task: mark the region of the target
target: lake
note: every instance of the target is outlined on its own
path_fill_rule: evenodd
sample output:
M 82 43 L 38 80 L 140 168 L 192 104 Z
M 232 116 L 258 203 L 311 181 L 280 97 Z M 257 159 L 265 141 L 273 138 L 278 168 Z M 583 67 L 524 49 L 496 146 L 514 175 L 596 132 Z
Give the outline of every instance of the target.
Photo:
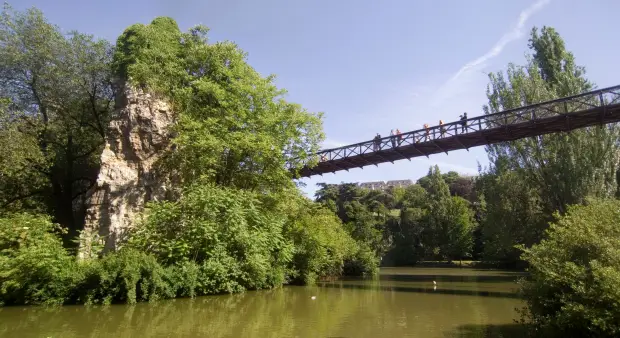
M 59 308 L 27 307 L 12 307 L 0 308 L 0 337 L 48 337 L 59 338 L 82 337 L 219 337 L 391 337 L 504 337 L 519 336 L 519 327 L 512 322 L 519 317 L 515 310 L 525 304 L 514 295 L 517 288 L 516 279 L 523 274 L 517 272 L 463 268 L 382 268 L 378 277 L 370 280 L 350 279 L 322 283 L 312 287 L 288 286 L 274 290 L 247 292 L 243 294 L 201 297 L 194 299 L 179 299 L 133 305 L 116 305 L 104 307 L 67 306 Z

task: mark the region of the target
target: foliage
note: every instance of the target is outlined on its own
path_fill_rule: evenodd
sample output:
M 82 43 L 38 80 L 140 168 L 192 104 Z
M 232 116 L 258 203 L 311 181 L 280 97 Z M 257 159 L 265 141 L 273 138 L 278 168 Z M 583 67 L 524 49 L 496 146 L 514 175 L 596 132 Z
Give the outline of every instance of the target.
M 620 292 L 617 286 L 620 282 L 620 227 L 620 202 L 616 200 L 596 200 L 586 206 L 570 206 L 565 215 L 556 214 L 557 221 L 551 224 L 544 239 L 538 244 L 526 250 L 523 257 L 530 265 L 530 279 L 523 282 L 522 291 L 528 305 L 525 314 L 545 337 L 553 336 L 564 337 L 617 337 L 620 333 Z
M 49 217 L 20 213 L 0 217 L 0 305 L 23 304 L 62 304 L 71 292 L 77 278 L 75 261 L 63 247 L 62 243 L 57 234 L 60 228 L 51 222 Z
M 532 184 L 540 195 L 541 203 L 548 215 L 557 210 L 563 213 L 566 205 L 580 203 L 588 196 L 610 197 L 614 195 L 617 187 L 615 180 L 618 153 L 616 149 L 620 134 L 620 130 L 615 124 L 604 127 L 591 127 L 574 131 L 569 134 L 553 134 L 494 145 L 487 147 L 491 162 L 504 161 L 509 168 L 517 169 L 523 180 Z M 584 77 L 585 71 L 583 67 L 576 66 L 574 56 L 566 50 L 564 42 L 554 28 L 544 27 L 540 33 L 534 27 L 530 39 L 530 45 L 533 55 L 528 58 L 528 65 L 521 67 L 510 64 L 505 78 L 502 73 L 490 74 L 490 82 L 488 90 L 489 105 L 484 107 L 485 113 L 491 113 L 561 97 L 578 94 L 592 89 L 593 85 Z
M 9 105 L 3 105 L 0 123 L 0 208 L 7 210 L 30 210 L 47 211 L 73 235 L 80 225 L 81 202 L 85 193 L 95 182 L 106 128 L 112 116 L 113 94 L 110 82 L 111 45 L 105 40 L 95 40 L 90 36 L 74 32 L 65 35 L 56 27 L 47 22 L 39 10 L 31 9 L 24 12 L 15 12 L 6 4 L 0 16 L 0 98 L 8 99 Z
M 118 38 L 112 64 L 112 69 L 119 78 L 129 80 L 136 85 L 163 92 L 175 89 L 175 85 L 186 79 L 186 72 L 183 66 L 183 57 L 181 45 L 182 34 L 177 24 L 173 19 L 166 17 L 157 17 L 149 25 L 135 24 L 127 28 Z
M 356 249 L 352 258 L 346 261 L 343 267 L 344 274 L 350 276 L 372 276 L 377 274 L 378 270 L 378 259 L 375 252 L 369 247 L 365 243 L 361 243 Z
M 457 195 L 452 196 L 448 185 L 444 178 L 448 178 L 452 183 L 472 180 L 461 176 L 454 172 L 442 175 L 437 167 L 431 167 L 428 175 L 419 180 L 420 184 L 413 185 L 406 188 L 394 188 L 383 190 L 368 190 L 353 184 L 329 185 L 321 183 L 315 199 L 337 214 L 343 222 L 353 238 L 364 247 L 373 251 L 376 257 L 382 257 L 386 254 L 388 264 L 411 265 L 421 259 L 433 259 L 437 258 L 456 259 L 472 256 L 473 232 L 476 226 L 473 209 L 470 202 Z M 473 193 L 473 183 L 468 183 L 472 186 L 460 191 L 468 191 L 466 195 L 472 199 Z M 392 213 L 395 209 L 400 212 Z
M 528 247 L 540 241 L 543 232 L 555 211 L 564 213 L 567 205 L 583 203 L 590 195 L 603 198 L 614 196 L 617 189 L 616 174 L 619 155 L 617 148 L 620 135 L 620 130 L 616 124 L 602 127 L 592 127 L 575 130 L 568 134 L 552 134 L 488 146 L 487 149 L 491 166 L 478 182 L 478 188 L 485 197 L 486 207 L 486 218 L 480 221 L 485 245 L 485 259 L 516 262 L 521 251 L 514 246 L 522 244 Z M 487 114 L 557 98 L 581 93 L 593 89 L 593 84 L 585 78 L 585 68 L 576 65 L 574 56 L 567 49 L 560 35 L 553 28 L 545 27 L 541 30 L 533 29 L 529 39 L 532 55 L 528 56 L 526 66 L 509 65 L 505 75 L 500 72 L 491 75 L 487 93 L 489 104 L 483 108 Z
M 410 202 L 412 205 L 407 206 L 402 209 L 398 222 L 394 222 L 391 230 L 394 234 L 394 246 L 390 252 L 390 257 L 393 261 L 395 265 L 412 265 L 425 258 L 425 240 L 424 235 L 426 234 L 425 227 L 425 221 L 428 211 L 422 204 L 415 204 Z M 427 193 L 418 185 L 407 188 L 407 193 L 420 189 L 417 193 L 421 195 Z M 405 198 L 409 201 L 412 199 Z
M 46 212 L 45 199 L 38 192 L 44 188 L 47 182 L 46 178 L 38 172 L 31 170 L 32 166 L 44 166 L 45 160 L 39 147 L 36 138 L 25 135 L 20 132 L 20 127 L 25 123 L 19 123 L 11 117 L 9 99 L 4 102 L 0 102 L 0 206 L 6 211 L 32 210 L 38 212 Z M 23 198 L 14 198 L 17 197 L 24 196 Z
M 125 250 L 107 256 L 100 260 L 87 261 L 78 263 L 75 257 L 64 249 L 60 236 L 61 229 L 46 216 L 39 216 L 21 213 L 8 215 L 0 218 L 0 304 L 9 305 L 25 304 L 34 305 L 39 304 L 56 305 L 78 303 L 94 304 L 99 303 L 108 304 L 114 302 L 134 303 L 138 301 L 170 297 L 181 294 L 185 285 L 181 282 L 171 283 L 172 278 L 181 279 L 185 276 L 177 269 L 165 269 L 151 256 L 137 251 Z
M 340 218 L 348 232 L 360 245 L 374 252 L 375 257 L 380 257 L 390 248 L 392 239 L 388 229 L 387 222 L 394 217 L 389 211 L 396 203 L 392 195 L 395 190 L 391 190 L 384 192 L 368 190 L 353 184 L 330 185 L 319 183 L 320 188 L 316 193 L 316 201 L 324 205 L 335 213 Z
M 79 268 L 80 278 L 79 282 L 74 284 L 71 297 L 65 300 L 70 303 L 99 304 L 124 303 L 133 304 L 139 301 L 156 300 L 162 298 L 170 298 L 176 296 L 176 290 L 172 286 L 180 287 L 180 283 L 175 284 L 167 282 L 171 277 L 177 275 L 170 272 L 180 273 L 180 271 L 164 269 L 153 256 L 131 249 L 125 249 L 106 256 L 99 260 L 81 262 Z
M 344 229 L 340 220 L 330 210 L 319 204 L 306 200 L 299 200 L 291 210 L 287 211 L 290 215 L 286 224 L 285 236 L 293 241 L 294 251 L 292 266 L 292 277 L 306 284 L 311 284 L 321 277 L 333 277 L 342 275 L 345 262 L 355 261 L 358 250 L 358 245 Z M 362 272 L 371 271 L 376 266 L 376 262 L 371 262 L 371 267 L 364 268 Z
M 537 242 L 541 238 L 546 225 L 547 217 L 542 209 L 539 195 L 536 190 L 529 185 L 518 172 L 505 170 L 505 168 L 494 168 L 488 172 L 483 174 L 477 182 L 479 191 L 485 196 L 485 214 L 481 221 L 481 229 L 484 248 L 483 251 L 485 260 L 502 261 L 512 264 L 520 259 L 521 251 L 517 245 L 529 247 Z
M 441 174 L 437 166 L 430 168 L 428 176 L 428 183 L 426 189 L 428 194 L 425 207 L 428 211 L 423 221 L 426 228 L 423 235 L 427 249 L 425 256 L 434 255 L 444 259 L 460 259 L 470 255 L 473 243 L 472 233 L 474 228 L 473 213 L 470 209 L 467 201 L 457 196 L 451 198 L 448 186 Z
M 114 64 L 116 71 L 136 85 L 144 86 L 160 93 L 172 102 L 178 115 L 178 121 L 174 129 L 176 136 L 173 140 L 174 151 L 167 156 L 162 167 L 180 176 L 187 186 L 200 178 L 219 185 L 268 192 L 292 187 L 291 175 L 286 165 L 298 167 L 310 159 L 311 154 L 316 152 L 323 137 L 321 130 L 321 115 L 309 113 L 300 106 L 283 100 L 285 92 L 274 85 L 274 76 L 263 77 L 246 62 L 247 55 L 232 42 L 207 43 L 207 28 L 198 26 L 185 33 L 180 32 L 175 22 L 169 18 L 157 18 L 149 25 L 133 25 L 118 38 Z
M 260 289 L 279 285 L 286 280 L 286 267 L 292 256 L 293 247 L 283 236 L 284 218 L 280 215 L 263 209 L 256 193 L 200 183 L 189 187 L 177 202 L 161 202 L 151 204 L 144 223 L 135 232 L 127 246 L 154 255 L 163 265 L 171 265 L 178 262 L 192 262 L 198 265 L 200 274 L 198 292 L 202 294 L 239 291 L 247 289 Z
M 476 194 L 474 186 L 474 181 L 473 177 L 461 176 L 457 172 L 453 171 L 448 172 L 441 175 L 448 186 L 450 194 L 453 196 L 459 196 L 466 199 L 471 202 L 476 201 Z M 429 189 L 430 179 L 429 175 L 421 177 L 416 183 L 425 189 Z
M 53 305 L 70 304 L 92 304 L 131 303 L 181 296 L 189 297 L 214 293 L 213 264 L 200 266 L 194 262 L 186 261 L 164 266 L 159 263 L 155 256 L 127 247 L 107 255 L 100 259 L 77 262 L 75 257 L 63 248 L 58 225 L 51 223 L 48 217 L 25 214 L 11 214 L 0 218 L 0 305 L 41 304 Z

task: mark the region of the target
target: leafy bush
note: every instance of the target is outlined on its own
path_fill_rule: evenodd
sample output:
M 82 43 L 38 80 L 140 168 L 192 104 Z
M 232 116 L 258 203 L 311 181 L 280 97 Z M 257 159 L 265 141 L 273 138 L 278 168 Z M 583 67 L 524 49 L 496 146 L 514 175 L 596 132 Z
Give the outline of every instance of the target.
M 69 300 L 73 302 L 92 304 L 127 303 L 131 304 L 141 301 L 156 300 L 162 298 L 170 298 L 175 296 L 176 292 L 168 281 L 168 274 L 175 270 L 166 270 L 158 263 L 154 257 L 131 249 L 124 249 L 106 256 L 99 260 L 87 261 L 80 265 L 82 278 L 75 288 L 74 293 Z
M 286 279 L 286 268 L 292 257 L 292 246 L 282 235 L 284 219 L 281 215 L 261 209 L 261 204 L 256 194 L 240 190 L 219 187 L 209 184 L 195 184 L 187 189 L 178 202 L 160 202 L 151 205 L 145 221 L 134 234 L 128 245 L 141 251 L 152 254 L 164 265 L 170 265 L 182 262 L 194 262 L 198 267 L 198 294 L 205 294 L 241 291 L 245 289 L 259 289 L 281 285 Z
M 352 258 L 357 249 L 358 245 L 345 230 L 341 222 L 333 212 L 317 203 L 308 200 L 300 199 L 296 203 L 296 208 L 289 210 L 290 215 L 286 230 L 286 236 L 294 243 L 293 268 L 293 277 L 296 281 L 311 284 L 321 277 L 333 277 L 342 275 L 345 260 Z
M 0 218 L 0 304 L 62 304 L 72 291 L 75 284 L 80 277 L 76 262 L 63 247 L 62 242 L 57 234 L 61 229 L 50 221 L 49 217 L 26 214 L 12 214 Z
M 0 218 L 0 305 L 42 304 L 55 305 L 80 303 L 93 304 L 128 303 L 180 296 L 194 296 L 198 285 L 199 275 L 197 266 L 186 261 L 163 268 L 153 256 L 128 248 L 110 254 L 100 259 L 79 262 L 63 248 L 58 226 L 52 223 L 48 217 L 25 214 L 13 214 Z
M 531 279 L 522 283 L 522 291 L 527 301 L 527 308 L 523 314 L 544 336 L 579 337 L 593 336 L 600 337 L 617 337 L 620 333 L 620 254 L 620 201 L 615 200 L 593 201 L 590 205 L 570 207 L 565 216 L 556 215 L 557 220 L 546 232 L 546 238 L 523 254 L 523 258 L 530 264 Z
M 358 246 L 356 251 L 353 256 L 346 261 L 343 269 L 345 275 L 354 276 L 368 276 L 375 275 L 378 271 L 379 262 L 373 250 L 366 245 L 362 244 Z

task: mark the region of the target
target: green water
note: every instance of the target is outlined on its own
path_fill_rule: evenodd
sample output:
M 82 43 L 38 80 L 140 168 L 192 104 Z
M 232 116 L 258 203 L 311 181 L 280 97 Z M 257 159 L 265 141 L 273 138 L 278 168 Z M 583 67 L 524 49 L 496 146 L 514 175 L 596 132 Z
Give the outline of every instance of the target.
M 202 297 L 195 299 L 180 299 L 128 306 L 124 305 L 101 307 L 68 306 L 54 309 L 31 307 L 9 307 L 0 309 L 0 337 L 63 337 L 259 337 L 500 337 L 519 336 L 518 327 L 512 323 L 518 317 L 514 309 L 523 305 L 514 294 L 518 272 L 441 268 L 383 268 L 379 277 L 373 280 L 348 280 L 325 283 L 315 287 L 286 287 L 275 290 L 252 292 L 236 295 Z

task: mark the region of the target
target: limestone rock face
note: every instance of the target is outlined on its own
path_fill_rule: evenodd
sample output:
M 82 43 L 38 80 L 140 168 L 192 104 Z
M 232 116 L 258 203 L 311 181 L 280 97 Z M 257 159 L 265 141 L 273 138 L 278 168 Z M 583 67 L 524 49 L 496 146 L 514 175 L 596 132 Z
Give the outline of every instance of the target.
M 88 199 L 84 231 L 81 237 L 80 258 L 90 257 L 102 249 L 103 251 L 114 250 L 123 239 L 126 232 L 136 221 L 138 216 L 148 201 L 166 198 L 167 189 L 163 179 L 156 174 L 154 166 L 169 143 L 169 128 L 174 121 L 174 115 L 168 103 L 136 88 L 125 86 L 117 93 L 115 113 L 116 119 L 110 123 L 105 148 L 101 156 L 101 167 L 95 188 L 91 191 Z M 93 248 L 94 243 L 102 244 L 104 248 Z

